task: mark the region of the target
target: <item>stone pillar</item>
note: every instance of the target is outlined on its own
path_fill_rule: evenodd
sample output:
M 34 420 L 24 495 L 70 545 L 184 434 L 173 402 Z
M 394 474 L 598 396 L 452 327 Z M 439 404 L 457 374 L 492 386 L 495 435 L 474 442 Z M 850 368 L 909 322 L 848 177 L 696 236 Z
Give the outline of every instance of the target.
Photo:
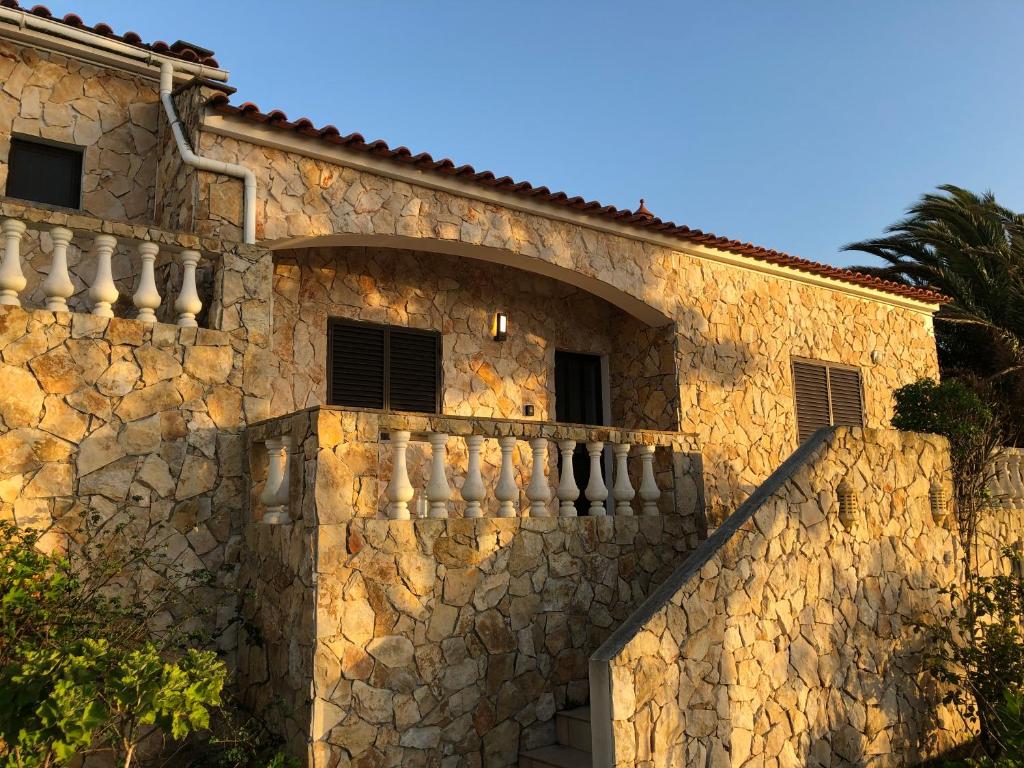
M 141 270 L 138 288 L 133 296 L 133 302 L 138 311 L 137 319 L 149 323 L 157 322 L 155 311 L 160 307 L 161 297 L 155 284 L 154 267 L 159 248 L 156 243 L 146 241 L 139 244 L 138 251 L 141 262 Z
M 468 454 L 468 460 L 467 473 L 461 490 L 461 494 L 466 503 L 464 516 L 468 518 L 478 518 L 483 516 L 482 505 L 486 492 L 481 473 L 480 463 L 481 457 L 481 451 L 484 441 L 484 437 L 479 435 L 473 435 L 465 438 Z
M 537 438 L 530 441 L 532 456 L 532 464 L 531 479 L 526 491 L 527 497 L 530 501 L 530 515 L 534 517 L 545 517 L 550 516 L 549 504 L 551 499 L 551 491 L 548 485 L 544 470 L 547 458 L 548 439 L 544 438 Z
M 96 237 L 94 243 L 96 254 L 97 264 L 95 276 L 88 293 L 93 304 L 92 315 L 110 318 L 114 316 L 112 306 L 117 300 L 119 293 L 113 280 L 111 263 L 113 251 L 116 246 L 116 238 L 110 235 L 102 234 Z
M 173 308 L 178 312 L 177 325 L 184 327 L 197 327 L 197 322 L 195 318 L 203 306 L 198 294 L 196 283 L 196 268 L 200 258 L 199 252 L 192 250 L 182 250 L 181 255 L 183 270 L 181 290 Z
M 575 502 L 579 496 L 579 489 L 575 480 L 572 460 L 576 444 L 576 440 L 561 440 L 558 445 L 562 461 L 559 482 L 556 492 L 559 500 L 559 516 L 568 517 L 577 516 Z
M 414 496 L 414 489 L 409 479 L 407 467 L 407 450 L 411 435 L 409 431 L 395 431 L 390 434 L 390 441 L 393 447 L 393 458 L 392 477 L 386 489 L 386 494 L 389 501 L 388 514 L 391 519 L 410 519 L 408 504 Z
M 615 459 L 615 474 L 612 494 L 615 501 L 615 514 L 621 516 L 633 516 L 633 511 L 631 504 L 632 500 L 635 496 L 635 491 L 631 484 L 628 472 L 628 457 L 631 447 L 628 443 L 614 444 L 612 449 Z
M 608 490 L 603 478 L 602 458 L 604 443 L 600 441 L 587 442 L 587 450 L 590 461 L 590 477 L 585 490 L 585 497 L 590 502 L 589 511 L 590 516 L 606 516 L 605 502 L 608 497 Z
M 426 496 L 429 503 L 429 518 L 448 518 L 448 502 L 450 498 L 450 490 L 446 476 L 446 444 L 449 438 L 448 434 L 432 433 L 427 437 L 432 450 L 429 480 L 425 490 Z
M 642 515 L 659 515 L 658 502 L 660 498 L 660 491 L 658 487 L 653 468 L 655 446 L 651 445 L 637 446 L 642 465 L 642 472 L 639 493 L 642 503 Z
M 514 479 L 512 460 L 512 453 L 517 440 L 512 436 L 506 436 L 499 439 L 499 444 L 501 451 L 501 463 L 498 482 L 495 491 L 495 496 L 499 501 L 498 517 L 516 517 L 516 507 L 515 502 L 518 498 L 518 488 Z

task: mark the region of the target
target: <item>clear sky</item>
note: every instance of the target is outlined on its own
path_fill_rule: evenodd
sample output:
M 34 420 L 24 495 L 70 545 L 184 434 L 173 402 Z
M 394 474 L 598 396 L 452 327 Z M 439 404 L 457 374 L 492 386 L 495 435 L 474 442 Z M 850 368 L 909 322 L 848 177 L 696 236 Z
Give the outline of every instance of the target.
M 1024 6 L 1020 0 L 773 0 L 719 0 L 703 2 L 374 0 L 359 2 L 180 0 L 134 3 L 107 0 L 62 0 L 46 3 L 56 13 L 77 12 L 89 25 L 104 20 L 119 33 L 132 29 L 148 41 L 185 39 L 213 49 L 239 92 L 232 98 L 351 131 L 585 197 L 633 209 L 641 197 L 662 218 L 834 264 L 863 263 L 864 257 L 838 252 L 843 243 L 878 234 L 921 194 L 944 182 L 994 192 L 1003 204 L 1024 211 L 1024 96 L 1021 92 Z

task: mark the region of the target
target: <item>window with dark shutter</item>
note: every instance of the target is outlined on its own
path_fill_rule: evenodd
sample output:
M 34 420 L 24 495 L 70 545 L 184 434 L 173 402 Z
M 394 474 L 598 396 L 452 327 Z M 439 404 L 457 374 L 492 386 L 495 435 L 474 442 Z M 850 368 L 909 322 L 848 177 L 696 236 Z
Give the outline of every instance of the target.
M 819 362 L 794 359 L 792 363 L 794 390 L 799 442 L 803 442 L 820 428 L 830 426 L 863 426 L 863 409 L 861 375 L 858 370 Z
M 8 175 L 5 192 L 7 196 L 29 201 L 75 209 L 81 208 L 82 150 L 12 137 L 9 155 Z
M 829 366 L 830 399 L 832 411 L 832 424 L 838 426 L 863 426 L 863 415 L 860 371 L 834 367 Z
M 337 319 L 330 319 L 328 325 L 328 404 L 354 407 L 432 413 L 439 412 L 440 374 L 440 335 L 432 332 Z
M 823 365 L 793 360 L 793 373 L 799 441 L 803 442 L 819 429 L 831 425 L 829 404 L 827 368 Z

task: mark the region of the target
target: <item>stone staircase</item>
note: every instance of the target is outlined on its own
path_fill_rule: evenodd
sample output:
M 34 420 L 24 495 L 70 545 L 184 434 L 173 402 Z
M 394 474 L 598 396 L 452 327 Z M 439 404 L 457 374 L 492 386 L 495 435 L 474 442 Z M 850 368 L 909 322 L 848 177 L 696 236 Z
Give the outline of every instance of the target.
M 555 713 L 557 744 L 540 748 L 519 755 L 519 768 L 592 768 L 590 707 L 582 707 L 575 709 Z

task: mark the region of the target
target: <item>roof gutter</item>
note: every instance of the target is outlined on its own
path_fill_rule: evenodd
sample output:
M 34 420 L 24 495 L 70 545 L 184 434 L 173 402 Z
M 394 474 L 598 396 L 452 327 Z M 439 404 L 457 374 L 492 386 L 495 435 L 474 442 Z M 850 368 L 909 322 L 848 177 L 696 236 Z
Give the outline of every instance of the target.
M 244 184 L 243 211 L 243 239 L 246 244 L 254 244 L 256 239 L 256 202 L 257 184 L 254 172 L 242 165 L 203 157 L 194 152 L 186 138 L 173 101 L 172 92 L 175 65 L 165 59 L 161 64 L 159 94 L 176 143 L 183 162 L 198 169 L 242 179 Z
M 95 54 L 89 57 L 90 49 L 132 60 L 151 70 L 170 58 L 93 32 L 81 30 L 35 15 L 24 10 L 16 10 L 0 6 L 0 22 L 15 26 L 17 30 L 9 30 L 0 25 L 0 33 L 7 33 L 19 40 L 53 47 L 65 53 L 99 59 Z M 174 59 L 175 66 L 188 76 L 201 77 L 220 82 L 228 81 L 228 71 L 205 65 Z M 54 38 L 68 42 L 63 45 L 54 45 Z M 51 39 L 38 39 L 41 35 Z

